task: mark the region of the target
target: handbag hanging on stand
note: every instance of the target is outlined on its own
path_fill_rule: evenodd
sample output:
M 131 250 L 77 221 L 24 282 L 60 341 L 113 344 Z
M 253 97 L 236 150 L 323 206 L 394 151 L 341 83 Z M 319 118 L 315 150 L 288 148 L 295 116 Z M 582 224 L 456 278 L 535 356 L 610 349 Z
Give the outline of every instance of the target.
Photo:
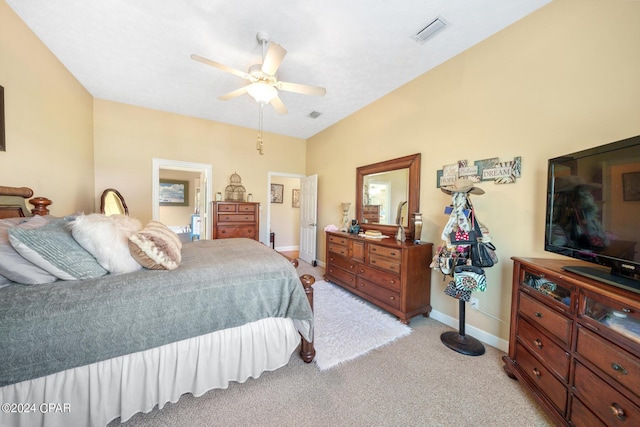
M 459 330 L 441 333 L 441 340 L 444 345 L 457 352 L 465 355 L 478 356 L 485 353 L 484 345 L 478 340 L 465 334 L 465 302 L 469 301 L 472 291 L 484 291 L 486 287 L 486 279 L 482 265 L 475 264 L 489 264 L 484 258 L 489 257 L 492 266 L 498 261 L 489 255 L 481 254 L 479 250 L 491 249 L 491 247 L 483 247 L 491 243 L 483 241 L 483 232 L 477 220 L 468 194 L 484 194 L 483 190 L 474 186 L 472 181 L 468 179 L 458 179 L 452 186 L 440 187 L 442 191 L 452 196 L 453 202 L 452 214 L 442 234 L 443 240 L 453 247 L 465 249 L 467 257 L 465 264 L 454 266 L 453 271 L 453 278 L 445 288 L 445 293 L 459 300 Z M 469 218 L 464 212 L 470 211 Z

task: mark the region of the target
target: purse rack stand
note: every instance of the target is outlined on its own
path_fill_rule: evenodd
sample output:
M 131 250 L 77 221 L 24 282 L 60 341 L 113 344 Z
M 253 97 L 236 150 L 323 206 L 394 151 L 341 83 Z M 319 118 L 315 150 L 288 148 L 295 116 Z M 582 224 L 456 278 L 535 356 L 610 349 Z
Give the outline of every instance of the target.
M 485 348 L 480 341 L 473 337 L 465 335 L 465 301 L 459 299 L 459 331 L 450 331 L 442 333 L 440 337 L 443 344 L 449 348 L 461 354 L 472 356 L 478 356 L 485 353 Z M 467 204 L 464 208 L 472 208 Z
M 444 345 L 457 352 L 465 355 L 478 356 L 485 353 L 485 348 L 480 341 L 473 337 L 465 335 L 465 301 L 459 299 L 459 331 L 450 331 L 442 333 L 440 337 Z

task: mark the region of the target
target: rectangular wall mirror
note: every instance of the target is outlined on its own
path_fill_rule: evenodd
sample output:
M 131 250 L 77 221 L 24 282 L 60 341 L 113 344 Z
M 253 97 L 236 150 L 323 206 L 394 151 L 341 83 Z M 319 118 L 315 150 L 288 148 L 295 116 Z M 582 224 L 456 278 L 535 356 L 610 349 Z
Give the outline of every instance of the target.
M 387 235 L 394 235 L 399 225 L 404 226 L 408 240 L 413 237 L 414 232 L 411 220 L 411 213 L 419 212 L 420 176 L 420 153 L 364 166 L 357 168 L 356 192 L 356 216 L 363 230 L 376 229 Z

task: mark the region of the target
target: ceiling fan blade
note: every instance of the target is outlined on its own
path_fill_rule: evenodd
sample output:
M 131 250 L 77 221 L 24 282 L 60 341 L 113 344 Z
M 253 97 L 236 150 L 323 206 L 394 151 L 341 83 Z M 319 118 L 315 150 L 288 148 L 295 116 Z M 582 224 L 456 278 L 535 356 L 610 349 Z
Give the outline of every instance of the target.
M 288 111 L 286 107 L 282 101 L 278 96 L 275 96 L 270 102 L 278 114 L 287 114 Z
M 269 75 L 275 75 L 283 59 L 287 52 L 282 46 L 276 43 L 271 42 L 268 49 L 263 62 L 261 69 L 262 72 Z
M 229 100 L 244 94 L 247 93 L 248 86 L 244 86 L 240 88 L 223 95 L 219 96 L 218 99 L 223 100 Z
M 246 79 L 250 78 L 249 74 L 240 70 L 230 67 L 208 59 L 196 54 L 192 54 L 191 57 L 192 59 L 200 62 L 214 67 L 233 74 Z
M 276 85 L 278 89 L 290 92 L 298 93 L 307 95 L 320 96 L 324 96 L 326 93 L 326 89 L 321 87 L 300 84 L 287 82 L 279 81 Z

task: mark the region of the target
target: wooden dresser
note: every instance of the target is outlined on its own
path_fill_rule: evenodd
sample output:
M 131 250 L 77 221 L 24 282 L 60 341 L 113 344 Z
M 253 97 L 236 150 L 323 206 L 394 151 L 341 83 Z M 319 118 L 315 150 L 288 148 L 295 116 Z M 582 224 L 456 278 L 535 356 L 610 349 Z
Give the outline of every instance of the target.
M 507 374 L 520 380 L 559 425 L 586 426 L 640 426 L 640 294 L 622 289 L 563 270 L 563 265 L 581 265 L 579 261 L 573 260 L 514 258 L 511 326 L 508 356 L 503 357 Z
M 259 240 L 259 219 L 260 213 L 259 208 L 260 204 L 256 202 L 237 202 L 213 201 L 212 239 L 231 238 L 241 237 Z
M 405 324 L 409 324 L 411 318 L 420 314 L 427 316 L 431 312 L 430 299 L 431 272 L 429 265 L 432 255 L 432 243 L 424 243 L 417 245 L 412 242 L 397 243 L 394 238 L 370 239 L 343 232 L 327 232 L 325 279 L 339 285 L 370 302 L 395 315 Z

